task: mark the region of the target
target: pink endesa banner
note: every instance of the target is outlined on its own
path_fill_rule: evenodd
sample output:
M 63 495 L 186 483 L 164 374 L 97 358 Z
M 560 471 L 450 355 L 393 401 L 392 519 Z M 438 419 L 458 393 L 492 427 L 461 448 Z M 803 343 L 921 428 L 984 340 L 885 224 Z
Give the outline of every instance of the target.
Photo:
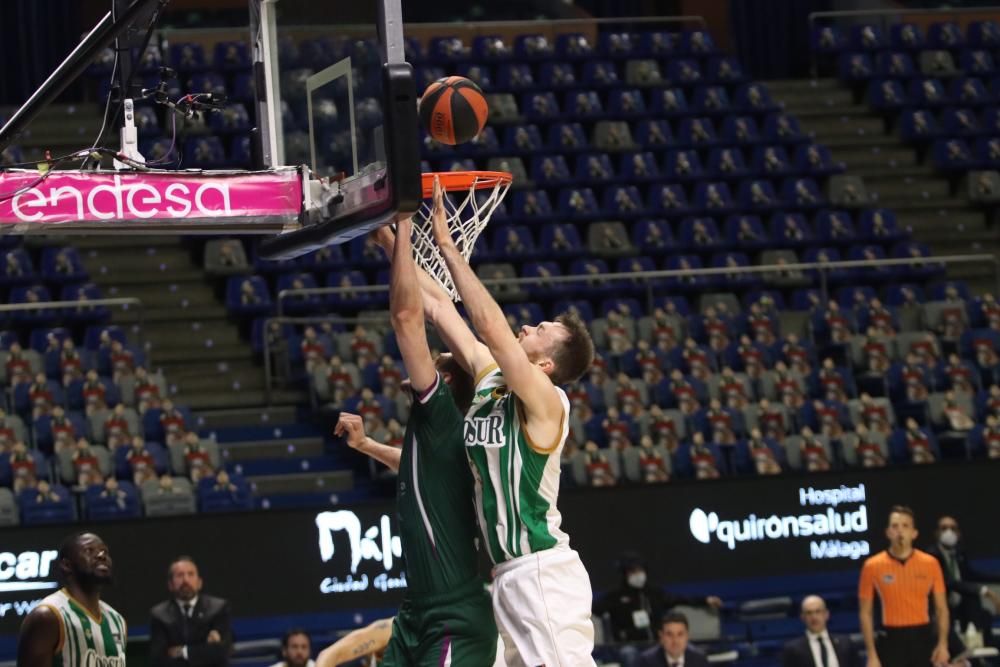
M 40 183 L 33 185 L 40 175 L 36 171 L 0 172 L 0 224 L 44 224 L 129 221 L 136 222 L 203 220 L 211 218 L 297 216 L 302 209 L 302 185 L 300 173 L 295 168 L 269 172 L 239 173 L 130 172 L 126 173 L 100 172 L 55 171 Z

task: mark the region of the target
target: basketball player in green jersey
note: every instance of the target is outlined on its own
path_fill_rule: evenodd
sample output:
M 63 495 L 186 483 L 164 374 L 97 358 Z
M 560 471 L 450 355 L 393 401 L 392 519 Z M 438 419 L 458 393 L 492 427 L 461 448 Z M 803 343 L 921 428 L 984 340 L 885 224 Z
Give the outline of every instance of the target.
M 397 234 L 391 253 L 390 290 L 390 316 L 413 395 L 413 405 L 398 464 L 397 500 L 400 532 L 408 582 L 406 595 L 393 624 L 392 635 L 383 660 L 384 666 L 491 666 L 495 661 L 498 636 L 489 594 L 479 572 L 475 541 L 477 533 L 475 512 L 470 501 L 473 485 L 463 446 L 463 417 L 456 405 L 464 392 L 466 406 L 471 396 L 470 378 L 456 366 L 449 370 L 447 356 L 435 364 L 428 345 L 423 307 L 411 243 L 412 223 L 407 219 L 397 222 Z M 344 415 L 335 431 L 346 436 L 350 445 L 371 446 L 358 416 Z M 387 251 L 392 244 L 388 229 L 376 236 Z M 465 391 L 457 389 L 464 378 Z
M 588 575 L 577 553 L 569 547 L 569 537 L 560 529 L 561 517 L 557 508 L 561 451 L 568 434 L 569 402 L 560 385 L 579 379 L 593 363 L 594 347 L 584 322 L 570 313 L 534 326 L 524 326 L 516 336 L 509 326 L 503 312 L 460 253 L 448 227 L 440 184 L 435 183 L 431 220 L 434 239 L 481 343 L 442 291 L 424 289 L 425 309 L 458 362 L 475 377 L 475 397 L 465 419 L 465 446 L 474 472 L 476 506 L 487 549 L 495 565 L 493 588 L 494 613 L 505 647 L 508 667 L 581 667 L 593 664 L 592 592 Z
M 127 627 L 124 618 L 109 605 L 100 600 L 101 590 L 112 581 L 112 562 L 107 545 L 95 534 L 83 531 L 68 538 L 59 549 L 55 570 L 63 588 L 47 597 L 26 617 L 21 629 L 18 645 L 17 666 L 22 667 L 124 667 Z

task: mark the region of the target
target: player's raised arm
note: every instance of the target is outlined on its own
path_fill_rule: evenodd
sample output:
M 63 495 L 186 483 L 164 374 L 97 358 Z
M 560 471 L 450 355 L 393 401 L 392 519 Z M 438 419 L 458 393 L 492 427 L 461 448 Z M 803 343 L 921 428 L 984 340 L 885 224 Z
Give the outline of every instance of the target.
M 420 288 L 425 317 L 435 328 L 445 344 L 461 367 L 473 377 L 481 370 L 494 363 L 487 347 L 480 342 L 459 313 L 451 299 L 434 279 L 418 266 L 414 266 Z M 387 226 L 375 231 L 375 240 L 384 250 L 391 263 L 395 252 L 395 237 Z M 444 206 L 439 198 L 436 206 Z
M 419 396 L 435 384 L 437 373 L 428 347 L 421 291 L 417 279 L 416 265 L 412 255 L 412 221 L 408 217 L 397 222 L 397 232 L 392 257 L 390 273 L 390 314 L 392 325 L 406 370 L 415 393 Z
M 447 226 L 442 203 L 443 193 L 440 183 L 436 180 L 434 187 L 434 206 L 432 216 L 433 234 L 439 250 L 444 259 L 471 321 L 473 328 L 485 344 L 501 369 L 508 387 L 516 394 L 530 416 L 535 415 L 547 420 L 554 416 L 557 421 L 562 414 L 561 400 L 553 385 L 540 365 L 532 362 L 511 330 L 502 310 L 462 256 L 455 243 Z

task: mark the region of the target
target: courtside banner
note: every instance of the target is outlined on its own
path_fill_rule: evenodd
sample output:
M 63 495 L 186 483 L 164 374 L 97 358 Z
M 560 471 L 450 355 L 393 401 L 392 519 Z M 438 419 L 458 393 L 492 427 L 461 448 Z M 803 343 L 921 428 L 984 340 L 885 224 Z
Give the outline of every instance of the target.
M 263 172 L 101 172 L 55 171 L 44 178 L 36 171 L 16 171 L 0 172 L 0 226 L 27 229 L 52 225 L 93 226 L 142 226 L 159 224 L 180 225 L 209 221 L 223 222 L 230 219 L 265 224 L 296 222 L 302 207 L 302 176 L 296 167 Z

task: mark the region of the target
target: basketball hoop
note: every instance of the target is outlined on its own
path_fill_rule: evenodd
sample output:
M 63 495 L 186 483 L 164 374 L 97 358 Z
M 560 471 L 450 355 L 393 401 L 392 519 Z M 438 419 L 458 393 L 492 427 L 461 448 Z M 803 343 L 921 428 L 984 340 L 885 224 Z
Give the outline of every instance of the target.
M 497 207 L 503 200 L 512 183 L 512 174 L 505 172 L 483 171 L 455 171 L 457 172 L 423 173 L 423 193 L 425 200 L 413 218 L 413 245 L 416 262 L 442 287 L 452 300 L 458 301 L 459 297 L 449 272 L 433 238 L 431 223 L 433 184 L 436 176 L 444 190 L 444 205 L 449 229 L 462 256 L 468 261 L 473 251 L 475 243 Z

